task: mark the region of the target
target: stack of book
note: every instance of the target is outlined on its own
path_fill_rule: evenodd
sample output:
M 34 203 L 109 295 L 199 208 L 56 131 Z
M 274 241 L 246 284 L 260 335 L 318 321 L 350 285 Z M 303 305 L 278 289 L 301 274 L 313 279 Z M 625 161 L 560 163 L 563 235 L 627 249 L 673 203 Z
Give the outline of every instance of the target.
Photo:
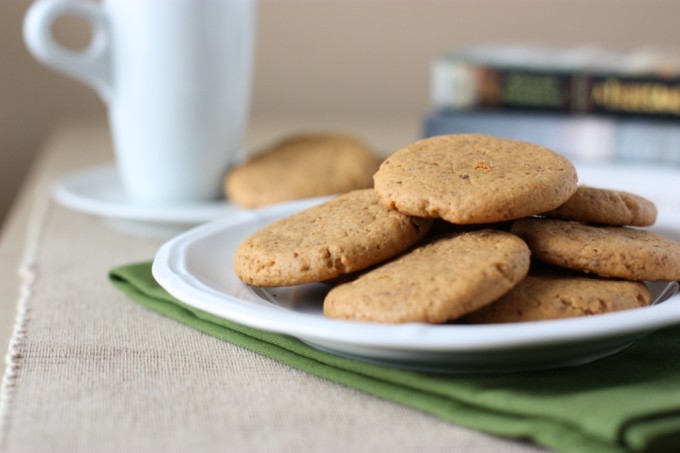
M 434 62 L 432 70 L 431 97 L 433 109 L 425 118 L 424 136 L 457 133 L 483 133 L 541 144 L 570 157 L 588 160 L 638 160 L 680 163 L 680 56 L 650 51 L 614 52 L 592 47 L 561 49 L 532 46 L 488 45 L 463 49 L 443 55 Z

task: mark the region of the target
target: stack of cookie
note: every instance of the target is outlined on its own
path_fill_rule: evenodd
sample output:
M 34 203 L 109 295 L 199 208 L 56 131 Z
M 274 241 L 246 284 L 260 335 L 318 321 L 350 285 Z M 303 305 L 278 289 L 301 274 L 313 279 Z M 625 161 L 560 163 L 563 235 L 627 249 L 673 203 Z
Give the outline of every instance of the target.
M 570 161 L 542 146 L 474 134 L 436 136 L 407 146 L 386 159 L 374 175 L 374 188 L 349 192 L 259 230 L 240 245 L 233 260 L 236 272 L 245 283 L 258 286 L 288 286 L 320 281 L 334 282 L 324 301 L 324 314 L 330 318 L 389 323 L 417 322 L 438 323 L 457 321 L 480 323 L 511 322 L 581 316 L 639 307 L 650 304 L 650 294 L 643 281 L 680 280 L 680 244 L 640 228 L 655 223 L 656 209 L 650 201 L 629 193 L 579 186 L 576 172 Z

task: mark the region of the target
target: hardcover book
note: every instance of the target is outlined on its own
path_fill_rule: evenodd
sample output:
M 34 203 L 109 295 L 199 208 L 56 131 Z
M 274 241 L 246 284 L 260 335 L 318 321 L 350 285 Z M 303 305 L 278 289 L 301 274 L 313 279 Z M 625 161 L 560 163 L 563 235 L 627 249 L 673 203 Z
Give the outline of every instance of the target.
M 581 114 L 638 116 L 680 118 L 680 57 L 664 53 L 639 50 L 627 53 L 613 52 L 591 47 L 558 50 L 532 46 L 509 46 L 501 45 L 472 47 L 443 55 L 435 61 L 432 68 L 431 97 L 435 108 L 446 110 L 480 109 L 489 110 L 523 110 L 565 112 Z

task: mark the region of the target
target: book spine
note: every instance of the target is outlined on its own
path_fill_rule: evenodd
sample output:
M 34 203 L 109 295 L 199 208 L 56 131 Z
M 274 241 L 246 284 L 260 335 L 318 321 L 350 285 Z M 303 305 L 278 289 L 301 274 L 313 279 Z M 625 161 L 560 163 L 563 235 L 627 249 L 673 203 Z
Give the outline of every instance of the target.
M 449 57 L 437 60 L 432 70 L 432 103 L 436 108 L 444 110 L 478 109 L 493 110 L 515 110 L 565 112 L 569 113 L 660 117 L 680 119 L 680 77 L 664 78 L 660 76 L 624 76 L 613 74 L 597 74 L 551 70 L 538 68 L 500 67 L 473 63 L 460 59 Z

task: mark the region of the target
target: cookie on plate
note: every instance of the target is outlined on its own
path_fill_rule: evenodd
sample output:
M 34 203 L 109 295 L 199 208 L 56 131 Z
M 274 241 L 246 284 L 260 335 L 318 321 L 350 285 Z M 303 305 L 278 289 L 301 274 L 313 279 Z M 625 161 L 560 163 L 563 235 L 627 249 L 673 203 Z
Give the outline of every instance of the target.
M 501 323 L 535 321 L 568 318 L 613 312 L 646 306 L 651 303 L 651 296 L 646 284 L 639 282 L 614 279 L 607 279 L 568 272 L 537 272 L 532 271 L 517 285 L 498 300 L 464 317 L 464 321 L 472 323 Z
M 671 281 L 680 279 L 680 243 L 648 231 L 629 227 L 595 226 L 573 221 L 533 218 L 527 218 L 516 221 L 510 231 L 522 238 L 528 245 L 535 259 L 558 266 L 605 276 L 632 280 Z
M 635 226 L 649 226 L 655 223 L 657 215 L 657 208 L 653 202 L 642 197 L 628 192 L 591 187 L 581 185 L 571 198 L 555 210 L 546 213 L 547 216 L 589 223 L 620 226 L 626 225 Z
M 324 315 L 331 318 L 370 322 L 397 323 L 413 322 L 442 323 L 456 319 L 495 300 L 507 292 L 525 276 L 529 268 L 530 253 L 525 243 L 510 233 L 488 229 L 457 234 L 425 244 L 396 259 L 374 269 L 354 280 L 331 289 L 325 297 L 323 308 Z
M 295 285 L 332 279 L 361 270 L 388 259 L 408 249 L 426 234 L 431 224 L 431 220 L 414 218 L 387 208 L 379 203 L 373 189 L 364 189 L 343 194 L 324 203 L 280 220 L 256 232 L 241 243 L 235 252 L 234 267 L 239 279 L 248 284 L 267 287 Z
M 544 147 L 524 142 L 476 134 L 461 134 L 437 136 L 419 141 L 400 150 L 388 157 L 380 166 L 374 177 L 374 187 L 383 202 L 389 207 L 414 216 L 440 218 L 456 224 L 492 223 L 515 219 L 552 210 L 566 202 L 577 189 L 577 174 L 572 164 L 564 157 Z
M 290 200 L 337 194 L 359 189 L 369 188 L 373 185 L 372 176 L 378 168 L 379 160 L 365 144 L 349 136 L 334 134 L 314 134 L 296 136 L 275 145 L 244 164 L 231 170 L 225 177 L 225 193 L 228 199 L 243 207 L 252 208 Z

